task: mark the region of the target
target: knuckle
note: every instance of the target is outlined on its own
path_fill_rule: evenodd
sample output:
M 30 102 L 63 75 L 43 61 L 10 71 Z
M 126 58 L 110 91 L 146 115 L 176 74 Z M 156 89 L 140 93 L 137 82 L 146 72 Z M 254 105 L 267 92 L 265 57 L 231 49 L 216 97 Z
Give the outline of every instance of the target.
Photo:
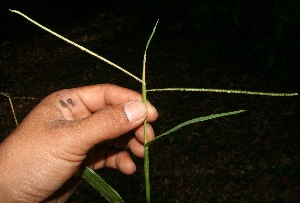
M 104 111 L 106 115 L 105 124 L 105 128 L 107 128 L 111 129 L 111 128 L 115 129 L 119 131 L 122 130 L 125 123 L 124 115 L 123 117 L 121 111 L 119 108 L 107 107 Z

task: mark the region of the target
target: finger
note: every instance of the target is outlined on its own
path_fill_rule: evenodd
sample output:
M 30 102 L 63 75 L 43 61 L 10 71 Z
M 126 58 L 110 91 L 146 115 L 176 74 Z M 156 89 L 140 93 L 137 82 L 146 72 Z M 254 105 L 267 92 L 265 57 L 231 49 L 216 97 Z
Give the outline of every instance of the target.
M 99 150 L 101 151 L 95 151 L 96 154 L 94 155 L 93 160 L 89 165 L 92 169 L 97 170 L 106 167 L 117 169 L 124 173 L 129 175 L 134 173 L 136 169 L 136 167 L 129 154 L 125 151 L 117 151 L 111 150 L 104 153 L 103 150 Z
M 52 100 L 58 105 L 62 112 L 66 114 L 67 120 L 72 119 L 78 119 L 83 118 L 88 116 L 92 113 L 100 110 L 107 106 L 111 106 L 127 102 L 133 100 L 137 100 L 141 101 L 142 95 L 132 90 L 117 86 L 108 84 L 103 84 L 101 85 L 96 85 L 88 86 L 77 88 L 63 90 L 52 94 Z M 154 121 L 157 117 L 157 112 L 155 108 L 147 101 L 147 106 L 148 118 L 149 122 Z
M 134 155 L 141 158 L 144 157 L 144 130 L 143 126 L 141 126 L 136 130 L 135 135 L 137 136 L 133 137 L 129 137 L 131 138 L 128 140 L 128 146 Z M 155 137 L 153 128 L 152 128 L 150 124 L 147 123 L 147 142 L 151 141 Z
M 132 90 L 114 85 L 108 84 L 99 84 L 101 85 L 96 85 L 83 87 L 75 89 L 74 90 L 78 96 L 91 112 L 95 112 L 107 106 L 111 106 L 124 103 L 128 101 L 135 100 L 140 100 L 140 102 L 142 98 L 141 94 L 138 93 Z
M 129 101 L 128 103 L 112 106 L 107 107 L 99 111 L 84 119 L 78 120 L 76 122 L 68 123 L 71 127 L 70 130 L 73 135 L 78 137 L 73 137 L 72 141 L 76 145 L 80 145 L 83 149 L 87 151 L 97 144 L 109 140 L 114 139 L 136 128 L 141 125 L 146 118 L 147 112 L 146 106 L 142 102 L 138 101 Z
M 117 140 L 110 140 L 105 142 L 105 146 L 106 145 L 114 147 L 119 150 L 126 150 L 127 146 L 130 149 L 135 156 L 142 158 L 144 157 L 144 137 L 143 132 L 144 134 L 143 126 L 142 124 L 135 133 L 136 135 L 137 136 L 132 136 L 131 133 L 129 133 L 123 136 L 118 139 L 118 142 L 115 141 Z M 155 137 L 153 129 L 150 124 L 147 123 L 147 132 L 148 142 L 152 140 Z M 102 146 L 104 145 L 99 145 Z
M 139 142 L 135 137 L 132 137 L 128 142 L 128 146 L 134 155 L 138 157 L 143 158 L 144 156 L 144 147 L 143 143 Z
M 144 143 L 144 126 L 140 126 L 136 129 L 135 134 L 135 135 L 139 142 Z M 153 138 L 154 140 L 155 135 L 154 131 L 152 127 L 148 122 L 147 125 L 147 129 L 146 127 L 147 131 L 146 130 L 147 134 L 147 140 L 148 142 L 152 140 Z
M 142 125 L 135 130 L 135 136 L 133 136 L 131 132 L 128 133 L 124 135 L 116 140 L 109 140 L 102 144 L 109 146 L 115 147 L 117 149 L 122 150 L 126 150 L 127 148 L 131 149 L 132 153 L 137 156 L 139 157 L 143 157 L 144 151 L 144 126 Z M 154 131 L 152 127 L 148 122 L 147 124 L 147 140 L 148 142 L 154 139 L 155 136 Z
M 111 158 L 111 156 L 110 155 L 108 160 L 107 158 L 106 167 L 115 167 L 121 171 L 122 172 L 129 175 L 134 173 L 136 170 L 136 166 L 132 160 L 128 152 L 122 151 L 118 153 L 115 158 Z

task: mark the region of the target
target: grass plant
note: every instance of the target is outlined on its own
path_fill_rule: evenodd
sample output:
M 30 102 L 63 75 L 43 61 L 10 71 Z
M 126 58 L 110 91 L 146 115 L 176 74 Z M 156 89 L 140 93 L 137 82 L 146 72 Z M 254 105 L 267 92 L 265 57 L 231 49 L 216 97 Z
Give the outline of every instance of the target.
M 295 93 L 273 93 L 252 91 L 238 90 L 213 89 L 199 88 L 173 88 L 151 89 L 147 89 L 146 84 L 146 61 L 147 51 L 149 47 L 152 38 L 153 38 L 158 22 L 157 21 L 151 34 L 147 42 L 144 54 L 143 63 L 142 73 L 142 77 L 140 78 L 131 73 L 125 69 L 103 57 L 76 43 L 56 33 L 35 21 L 30 18 L 24 14 L 18 11 L 14 10 L 9 10 L 12 12 L 20 15 L 41 28 L 72 45 L 109 64 L 120 70 L 142 84 L 142 96 L 143 102 L 147 102 L 147 92 L 174 91 L 190 91 L 201 92 L 224 93 L 246 94 L 249 95 L 272 96 L 295 96 L 299 94 Z M 200 117 L 189 120 L 182 123 L 176 126 L 156 137 L 152 141 L 148 142 L 147 138 L 146 129 L 147 121 L 144 122 L 144 155 L 145 153 L 144 164 L 145 181 L 146 189 L 146 198 L 147 202 L 151 202 L 150 178 L 149 180 L 150 174 L 149 167 L 150 163 L 149 158 L 149 147 L 156 142 L 173 132 L 185 126 L 198 122 L 214 119 L 221 117 L 229 116 L 244 112 L 246 110 L 237 110 L 237 111 L 215 114 Z M 108 201 L 113 202 L 124 202 L 118 193 L 110 186 L 97 174 L 92 170 L 86 167 L 83 172 L 82 176 L 89 184 L 103 195 Z M 8 98 L 10 103 L 11 109 L 17 126 L 18 123 L 13 106 L 10 95 L 6 93 L 0 93 L 2 95 Z

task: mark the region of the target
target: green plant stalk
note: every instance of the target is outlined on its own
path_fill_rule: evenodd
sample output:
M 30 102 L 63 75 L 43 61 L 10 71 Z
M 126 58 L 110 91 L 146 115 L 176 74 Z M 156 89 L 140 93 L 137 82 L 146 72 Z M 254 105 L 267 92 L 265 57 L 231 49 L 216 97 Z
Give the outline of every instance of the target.
M 146 199 L 148 203 L 152 202 L 151 201 L 150 192 L 150 188 L 149 167 L 149 149 L 150 148 L 146 147 L 144 149 L 144 173 L 145 177 L 146 193 Z M 147 43 L 144 55 L 143 63 L 142 78 L 143 83 L 142 84 L 142 100 L 145 105 L 146 105 L 147 99 L 147 94 L 146 96 L 147 91 L 146 86 L 146 53 L 148 45 L 148 43 Z M 144 147 L 147 142 L 148 144 L 147 135 L 147 120 L 145 120 L 143 124 L 144 140 Z M 149 43 L 149 40 L 148 41 Z
M 145 145 L 148 143 L 147 136 L 147 120 L 145 120 L 143 124 L 144 136 L 144 173 L 145 177 L 146 193 L 146 197 L 147 203 L 150 203 L 151 201 L 150 179 L 150 169 L 149 152 L 149 148 Z M 157 21 L 147 42 L 144 54 L 143 62 L 142 79 L 143 83 L 142 84 L 142 100 L 146 106 L 147 99 L 146 92 L 147 94 L 146 83 L 146 56 L 147 50 L 149 46 L 151 40 L 155 32 L 158 22 L 159 21 Z
M 145 146 L 148 142 L 147 137 L 147 120 L 145 120 L 143 124 L 144 137 L 144 173 L 145 177 L 146 193 L 146 197 L 147 203 L 150 203 L 151 201 L 150 179 L 150 170 L 149 161 L 149 148 Z M 143 82 L 142 87 L 142 100 L 146 106 L 147 98 L 147 94 L 146 96 L 147 91 L 146 86 L 146 53 L 151 37 L 150 37 L 146 46 L 145 53 L 144 52 L 143 67 L 142 78 Z
M 150 192 L 150 177 L 149 170 L 150 172 L 149 161 L 149 149 L 148 147 L 144 147 L 144 172 L 145 176 L 146 194 L 146 199 L 148 203 L 152 202 L 151 201 Z M 144 80 L 145 80 L 144 73 L 143 74 L 143 79 L 144 83 L 142 85 L 142 100 L 145 104 L 145 106 L 147 101 L 146 92 L 146 84 Z M 147 136 L 147 121 L 145 120 L 143 124 L 144 138 L 144 145 L 148 143 Z
M 144 159 L 144 169 L 145 177 L 146 193 L 146 197 L 147 203 L 150 203 L 151 201 L 151 197 L 150 180 L 150 171 L 149 173 L 150 169 L 149 164 L 150 163 L 149 158 L 149 149 L 150 148 L 146 147 L 144 149 L 145 158 Z

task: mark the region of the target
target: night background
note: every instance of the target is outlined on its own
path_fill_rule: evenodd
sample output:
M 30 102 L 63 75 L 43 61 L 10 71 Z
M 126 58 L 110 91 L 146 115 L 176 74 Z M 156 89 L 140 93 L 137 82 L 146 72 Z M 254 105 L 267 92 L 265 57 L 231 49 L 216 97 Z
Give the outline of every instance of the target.
M 56 32 L 112 61 L 136 75 L 141 76 L 143 55 L 146 43 L 155 23 L 159 19 L 158 27 L 147 53 L 147 88 L 180 87 L 234 89 L 270 92 L 299 92 L 300 37 L 300 0 L 255 0 L 249 1 L 241 0 L 159 1 L 142 0 L 121 1 L 71 0 L 65 1 L 50 0 L 38 1 L 8 1 L 0 0 L 0 93 L 10 93 L 19 123 L 27 115 L 30 110 L 46 96 L 57 90 L 100 83 L 111 83 L 139 91 L 141 88 L 138 82 L 116 69 L 68 44 L 37 27 L 17 14 L 11 13 L 8 9 L 18 10 Z M 186 120 L 201 116 L 243 109 L 248 111 L 238 115 L 195 124 L 178 131 L 172 136 L 159 142 L 150 149 L 151 169 L 151 187 L 153 202 L 300 202 L 300 186 L 299 97 L 274 97 L 193 92 L 148 92 L 148 98 L 158 109 L 160 117 L 153 125 L 157 135 Z M 137 172 L 131 177 L 110 169 L 102 169 L 98 173 L 118 191 L 126 202 L 144 202 L 144 189 L 143 160 L 136 158 Z M 0 94 L 0 141 L 5 138 L 16 128 L 8 99 Z M 69 202 L 105 202 L 101 196 L 88 185 L 83 183 L 78 188 Z

